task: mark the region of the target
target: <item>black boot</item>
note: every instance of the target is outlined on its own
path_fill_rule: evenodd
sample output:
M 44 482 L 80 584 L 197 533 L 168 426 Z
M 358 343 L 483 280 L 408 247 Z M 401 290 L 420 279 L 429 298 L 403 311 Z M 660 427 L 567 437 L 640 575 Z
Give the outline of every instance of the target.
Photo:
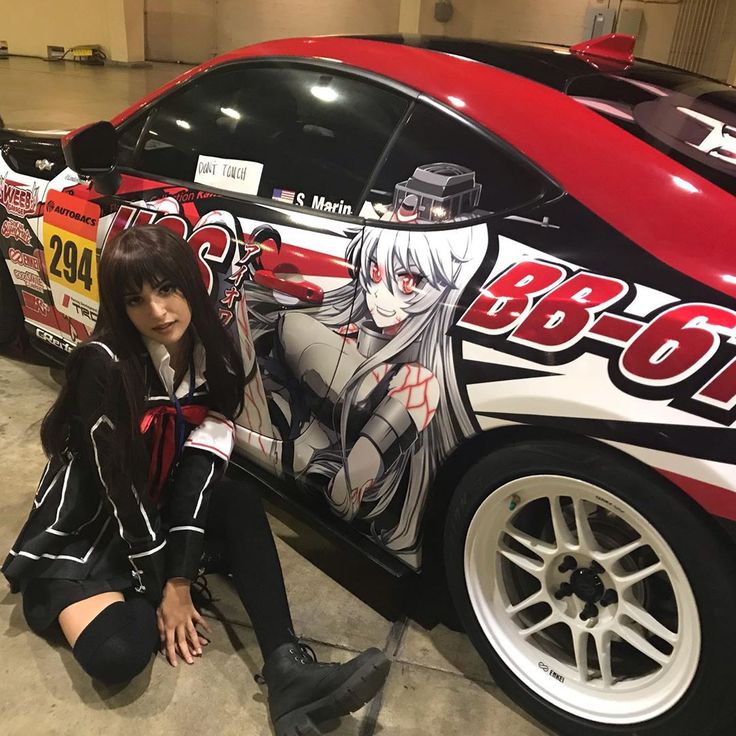
M 371 648 L 344 664 L 328 664 L 318 663 L 313 651 L 308 646 L 298 643 L 288 643 L 280 646 L 270 655 L 263 668 L 263 678 L 268 687 L 269 712 L 277 736 L 319 736 L 318 724 L 357 710 L 374 697 L 383 685 L 388 674 L 390 663 L 380 650 Z

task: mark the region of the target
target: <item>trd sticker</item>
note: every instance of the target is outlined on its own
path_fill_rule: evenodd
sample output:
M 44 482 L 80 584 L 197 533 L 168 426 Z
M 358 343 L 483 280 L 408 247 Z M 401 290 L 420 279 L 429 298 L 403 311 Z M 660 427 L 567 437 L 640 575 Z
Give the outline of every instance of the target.
M 9 214 L 19 217 L 24 217 L 38 214 L 39 196 L 39 188 L 37 184 L 29 185 L 11 180 L 6 177 L 0 176 L 0 202 Z
M 73 297 L 67 293 L 62 299 L 60 311 L 67 315 L 72 315 L 78 320 L 86 324 L 90 323 L 94 326 L 98 317 L 98 313 L 96 309 L 91 308 Z
M 637 289 L 621 280 L 589 272 L 571 273 L 560 264 L 534 260 L 517 263 L 485 285 L 458 322 L 458 327 L 486 335 L 497 349 L 537 361 L 543 353 L 547 363 L 564 364 L 589 351 L 610 357 L 609 372 L 613 382 L 628 393 L 650 399 L 673 399 L 672 406 L 725 423 L 731 424 L 736 399 L 736 311 L 708 303 L 680 303 L 655 311 L 645 320 L 610 311 L 615 305 L 619 311 L 630 301 Z
M 13 239 L 25 245 L 30 245 L 32 240 L 31 233 L 25 225 L 19 221 L 11 219 L 5 219 L 0 227 L 0 236 L 9 239 Z

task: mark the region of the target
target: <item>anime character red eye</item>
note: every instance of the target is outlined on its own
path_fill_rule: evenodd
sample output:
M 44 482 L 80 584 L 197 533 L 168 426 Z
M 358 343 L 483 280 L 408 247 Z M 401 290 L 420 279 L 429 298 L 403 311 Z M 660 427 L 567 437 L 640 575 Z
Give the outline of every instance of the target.
M 381 269 L 378 264 L 374 260 L 370 264 L 370 274 L 371 280 L 375 283 L 381 283 L 382 277 Z
M 415 274 L 409 273 L 405 273 L 398 276 L 398 286 L 402 293 L 408 295 L 414 292 L 419 282 L 421 277 Z

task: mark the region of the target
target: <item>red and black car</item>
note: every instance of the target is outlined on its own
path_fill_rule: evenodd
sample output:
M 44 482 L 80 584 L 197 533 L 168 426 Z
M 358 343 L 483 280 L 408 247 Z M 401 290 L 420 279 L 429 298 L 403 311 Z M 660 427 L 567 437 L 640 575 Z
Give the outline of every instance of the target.
M 736 649 L 736 568 L 731 530 L 736 514 L 736 260 L 736 90 L 667 66 L 632 59 L 633 38 L 612 36 L 569 49 L 441 39 L 306 38 L 260 44 L 224 55 L 187 72 L 116 117 L 75 131 L 60 142 L 2 130 L 0 157 L 0 341 L 8 343 L 26 331 L 37 345 L 63 354 L 91 332 L 97 309 L 96 257 L 123 228 L 154 222 L 171 228 L 190 242 L 213 300 L 240 346 L 251 379 L 238 429 L 238 464 L 399 571 L 428 575 L 443 567 L 458 615 L 498 683 L 525 709 L 560 733 L 604 736 L 705 736 L 732 732 L 736 708 L 730 662 Z

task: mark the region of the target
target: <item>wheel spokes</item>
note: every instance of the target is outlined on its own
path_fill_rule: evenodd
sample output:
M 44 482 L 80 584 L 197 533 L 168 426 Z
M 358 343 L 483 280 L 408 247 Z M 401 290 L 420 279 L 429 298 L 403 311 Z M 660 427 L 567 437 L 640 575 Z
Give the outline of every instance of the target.
M 581 499 L 573 499 L 573 506 L 578 539 L 578 544 L 581 550 L 591 555 L 598 551 L 598 544 L 596 538 L 590 525 L 590 520 L 585 508 L 585 502 Z
M 626 625 L 619 624 L 614 627 L 615 633 L 634 648 L 661 666 L 666 665 L 670 659 L 670 655 L 664 653 L 658 649 L 643 636 Z
M 571 549 L 576 547 L 572 534 L 565 518 L 561 503 L 563 497 L 555 496 L 549 498 L 550 511 L 557 548 L 560 549 L 564 548 Z
M 611 572 L 612 577 L 621 589 L 629 588 L 657 573 L 665 570 L 664 566 L 661 561 L 657 562 L 645 568 L 629 574 L 621 575 Z
M 549 595 L 543 587 L 523 600 L 517 603 L 506 607 L 506 611 L 510 616 L 514 616 L 527 609 L 540 603 L 549 603 Z
M 610 630 L 602 630 L 593 634 L 603 687 L 609 687 L 613 685 L 614 681 L 612 669 L 612 662 L 611 651 L 612 635 Z
M 621 613 L 627 616 L 640 626 L 666 642 L 673 645 L 679 640 L 679 636 L 677 632 L 673 632 L 660 622 L 645 609 L 632 603 L 627 603 L 622 606 Z
M 544 563 L 533 559 L 511 549 L 505 545 L 499 545 L 499 553 L 513 564 L 535 577 L 541 580 L 545 567 Z
M 557 548 L 550 543 L 521 531 L 510 523 L 505 526 L 504 530 L 507 535 L 534 554 L 543 557 L 548 557 L 553 555 L 557 552 Z

